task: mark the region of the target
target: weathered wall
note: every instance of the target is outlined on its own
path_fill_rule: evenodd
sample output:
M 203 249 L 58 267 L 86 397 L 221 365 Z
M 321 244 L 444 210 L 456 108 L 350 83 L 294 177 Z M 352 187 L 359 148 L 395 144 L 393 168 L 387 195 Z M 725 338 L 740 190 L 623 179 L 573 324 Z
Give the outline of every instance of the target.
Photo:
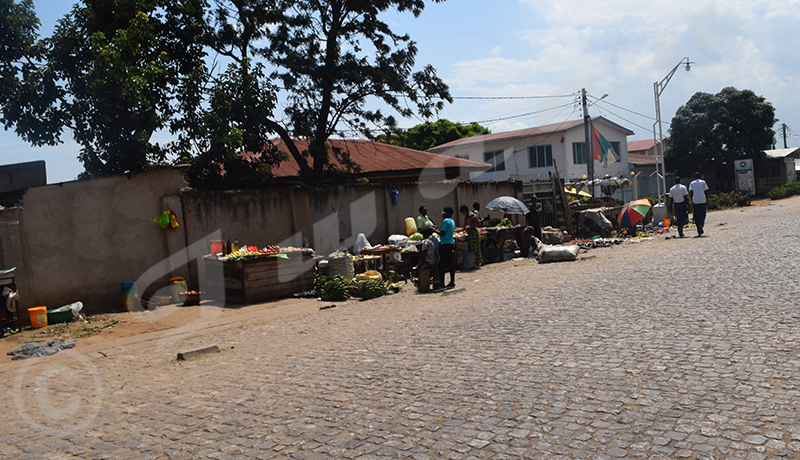
M 165 169 L 127 177 L 119 176 L 32 188 L 25 193 L 20 221 L 21 267 L 17 280 L 23 308 L 42 304 L 51 309 L 80 299 L 88 310 L 105 311 L 121 308 L 121 283 L 136 280 L 144 271 L 165 257 L 165 230 L 155 225 L 152 220 L 162 212 L 161 197 L 166 194 L 175 193 L 184 185 L 182 171 L 174 169 Z M 0 215 L 0 220 L 5 220 L 5 210 Z M 180 234 L 180 229 L 170 231 Z
M 206 193 L 185 189 L 182 171 L 175 169 L 163 169 L 127 177 L 119 176 L 31 188 L 25 192 L 21 208 L 0 209 L 0 238 L 4 267 L 18 266 L 17 279 L 23 308 L 40 305 L 53 308 L 81 300 L 89 313 L 122 309 L 120 283 L 136 281 L 139 293 L 151 294 L 166 287 L 170 276 L 184 276 L 192 288 L 198 288 L 203 272 L 201 257 L 209 252 L 209 239 L 238 239 L 241 244 L 301 246 L 305 240 L 320 254 L 328 254 L 340 246 L 352 248 L 358 233 L 365 233 L 372 244 L 385 243 L 390 234 L 404 234 L 404 218 L 417 216 L 419 206 L 425 204 L 434 222 L 441 223 L 441 209 L 447 205 L 454 208 L 477 201 L 483 204 L 500 195 L 522 196 L 516 182 L 351 185 L 319 188 L 291 187 L 252 191 Z M 163 229 L 152 223 L 168 206 L 178 215 L 179 228 L 172 230 Z M 391 193 L 393 187 L 399 191 L 399 204 L 393 207 Z M 460 226 L 461 216 L 456 212 L 456 221 Z
M 301 246 L 304 240 L 319 254 L 328 254 L 340 246 L 351 248 L 358 234 L 363 232 L 372 244 L 385 243 L 390 234 L 405 234 L 404 223 L 406 217 L 417 217 L 419 205 L 426 205 L 433 221 L 441 224 L 441 209 L 451 205 L 456 211 L 456 222 L 460 224 L 459 205 L 464 204 L 471 206 L 476 201 L 484 205 L 492 199 L 504 195 L 516 196 L 521 194 L 514 182 L 446 183 L 426 184 L 398 184 L 354 185 L 319 188 L 291 188 L 250 191 L 207 193 L 187 191 L 181 193 L 189 242 L 201 241 L 218 230 L 224 239 L 237 239 L 242 244 L 249 244 L 261 247 L 268 245 Z M 391 191 L 394 187 L 399 193 L 397 206 L 393 206 Z

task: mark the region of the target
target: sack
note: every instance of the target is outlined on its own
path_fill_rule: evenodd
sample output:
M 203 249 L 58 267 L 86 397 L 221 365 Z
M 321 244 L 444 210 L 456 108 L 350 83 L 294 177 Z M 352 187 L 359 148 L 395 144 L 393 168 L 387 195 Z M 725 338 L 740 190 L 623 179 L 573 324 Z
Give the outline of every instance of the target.
M 539 263 L 544 263 L 564 261 L 572 261 L 576 260 L 580 250 L 579 246 L 575 245 L 559 246 L 545 245 L 539 248 L 539 255 L 538 259 Z
M 352 256 L 349 253 L 337 251 L 338 252 L 331 253 L 328 257 L 328 274 L 330 278 L 337 275 L 344 275 L 348 280 L 352 280 L 355 276 L 355 270 Z

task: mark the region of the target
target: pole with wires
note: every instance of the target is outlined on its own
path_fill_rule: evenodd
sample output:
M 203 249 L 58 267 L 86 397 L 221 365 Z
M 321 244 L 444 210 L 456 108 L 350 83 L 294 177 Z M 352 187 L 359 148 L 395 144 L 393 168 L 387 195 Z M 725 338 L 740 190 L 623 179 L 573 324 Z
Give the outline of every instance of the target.
M 585 149 L 584 150 L 587 157 L 587 177 L 591 185 L 589 187 L 592 198 L 594 198 L 594 187 L 593 183 L 594 175 L 592 148 L 590 130 L 590 118 L 588 112 L 588 107 L 585 87 L 581 91 L 582 106 L 584 117 L 585 145 Z

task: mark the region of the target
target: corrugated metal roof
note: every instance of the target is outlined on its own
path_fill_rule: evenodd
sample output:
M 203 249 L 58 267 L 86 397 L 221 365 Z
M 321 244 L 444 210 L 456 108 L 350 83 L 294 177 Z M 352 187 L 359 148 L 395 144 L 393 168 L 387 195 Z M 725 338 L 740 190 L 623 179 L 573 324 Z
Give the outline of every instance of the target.
M 796 147 L 794 148 L 788 148 L 780 149 L 766 150 L 765 153 L 769 158 L 784 158 L 788 157 L 795 158 L 800 158 L 800 148 Z
M 481 144 L 547 135 L 564 132 L 583 126 L 583 119 L 578 119 L 536 127 L 504 132 L 469 137 L 460 139 L 443 144 L 428 150 L 428 152 L 438 152 L 450 149 L 456 147 L 461 147 L 470 145 Z M 593 122 L 601 120 L 633 136 L 633 132 L 603 117 L 594 117 L 591 121 Z
M 628 156 L 628 163 L 639 166 L 653 165 L 656 164 L 655 156 L 651 155 L 647 155 L 631 153 L 629 151 Z
M 489 170 L 492 165 L 403 147 L 363 140 L 329 139 L 328 142 L 331 146 L 348 152 L 352 161 L 361 166 L 363 173 L 367 175 L 371 173 L 388 173 L 395 176 L 402 173 L 419 174 L 423 171 L 433 173 L 443 170 L 458 170 L 462 172 L 477 172 Z M 290 154 L 289 160 L 282 163 L 272 171 L 276 177 L 291 177 L 299 175 L 300 167 Z M 309 141 L 299 139 L 294 141 L 300 152 L 307 150 Z M 272 141 L 280 151 L 289 153 L 284 142 L 278 138 Z M 337 160 L 332 158 L 333 165 L 342 166 Z

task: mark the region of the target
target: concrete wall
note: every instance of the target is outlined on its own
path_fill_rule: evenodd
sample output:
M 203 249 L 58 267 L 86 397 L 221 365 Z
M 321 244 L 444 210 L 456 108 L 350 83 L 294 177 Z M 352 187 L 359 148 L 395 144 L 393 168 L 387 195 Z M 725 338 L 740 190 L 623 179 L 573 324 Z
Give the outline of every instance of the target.
M 492 199 L 502 195 L 522 196 L 515 182 L 445 182 L 425 184 L 350 185 L 320 188 L 290 188 L 249 191 L 207 193 L 187 190 L 181 194 L 187 227 L 187 238 L 190 243 L 208 239 L 208 235 L 219 232 L 223 239 L 238 239 L 239 243 L 263 247 L 267 245 L 302 246 L 305 240 L 319 254 L 328 254 L 340 246 L 352 248 L 358 233 L 364 233 L 372 244 L 385 243 L 391 234 L 405 234 L 404 222 L 407 217 L 417 217 L 419 206 L 424 205 L 429 208 L 429 214 L 435 223 L 441 223 L 441 209 L 448 205 L 457 210 L 462 203 L 470 206 L 477 201 L 484 205 Z M 392 206 L 392 188 L 399 191 L 397 206 Z M 460 222 L 460 214 L 455 219 Z
M 497 196 L 508 195 L 522 197 L 516 182 L 506 182 L 354 185 L 320 188 L 290 187 L 251 191 L 207 193 L 184 189 L 183 172 L 177 169 L 165 169 L 140 174 L 71 182 L 28 189 L 22 199 L 22 207 L 0 209 L 0 244 L 3 268 L 18 267 L 17 278 L 22 308 L 41 305 L 53 308 L 77 301 L 83 302 L 87 312 L 122 310 L 121 283 L 136 281 L 139 294 L 167 293 L 168 278 L 182 275 L 193 289 L 204 279 L 203 255 L 209 253 L 209 239 L 238 239 L 240 243 L 262 247 L 267 245 L 302 246 L 305 239 L 319 254 L 327 255 L 341 245 L 352 249 L 357 233 L 365 233 L 372 244 L 385 243 L 390 234 L 404 234 L 405 217 L 417 217 L 419 205 L 427 205 L 434 222 L 441 223 L 441 209 L 447 205 L 457 209 L 461 204 L 486 203 Z M 176 229 L 162 229 L 153 222 L 168 206 L 175 212 L 180 226 Z M 393 207 L 391 191 L 395 187 L 399 192 L 399 204 Z
M 174 169 L 166 169 L 130 176 L 119 176 L 30 188 L 23 196 L 22 211 L 0 210 L 0 222 L 18 222 L 20 251 L 16 278 L 23 308 L 40 305 L 54 308 L 76 301 L 82 301 L 86 309 L 92 311 L 108 311 L 121 309 L 121 283 L 135 280 L 151 266 L 164 258 L 166 246 L 165 230 L 154 224 L 152 219 L 163 212 L 161 198 L 164 194 L 175 193 L 184 185 L 182 171 Z M 7 250 L 4 246 L 4 264 Z M 179 235 L 180 230 L 170 230 Z

